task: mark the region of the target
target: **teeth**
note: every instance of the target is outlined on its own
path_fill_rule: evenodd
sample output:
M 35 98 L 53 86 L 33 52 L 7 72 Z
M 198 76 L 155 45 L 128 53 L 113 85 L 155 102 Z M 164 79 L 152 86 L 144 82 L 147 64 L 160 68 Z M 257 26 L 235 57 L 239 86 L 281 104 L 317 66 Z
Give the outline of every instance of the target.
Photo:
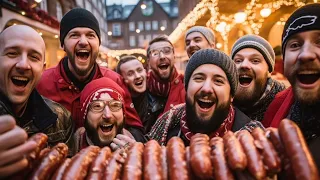
M 250 78 L 250 76 L 246 75 L 241 75 L 238 77 L 243 78 Z
M 87 50 L 78 50 L 78 52 L 90 52 Z
M 13 78 L 12 76 L 13 79 L 23 81 L 28 81 L 30 79 L 23 77 L 14 76 Z
M 300 72 L 299 75 L 309 75 L 318 74 L 320 72 Z
M 199 101 L 206 103 L 213 103 L 213 101 L 209 100 L 199 99 Z
M 112 124 L 110 125 L 100 125 L 104 128 L 107 128 L 112 126 Z

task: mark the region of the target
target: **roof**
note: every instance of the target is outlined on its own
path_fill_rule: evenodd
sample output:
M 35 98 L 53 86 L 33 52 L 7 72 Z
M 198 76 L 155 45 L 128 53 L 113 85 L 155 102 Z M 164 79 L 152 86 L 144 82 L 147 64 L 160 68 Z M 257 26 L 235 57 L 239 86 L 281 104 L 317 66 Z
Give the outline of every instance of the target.
M 107 7 L 107 19 L 110 20 L 124 20 L 128 18 L 131 14 L 134 9 L 140 1 L 135 5 L 126 5 L 124 6 L 115 4 L 108 6 Z M 178 9 L 178 5 L 176 0 L 171 0 L 170 2 L 160 3 L 159 3 L 155 0 L 168 15 L 169 17 L 173 18 L 178 17 L 178 13 L 179 13 Z M 114 12 L 115 10 L 119 11 L 119 12 L 121 15 L 121 17 L 114 17 Z

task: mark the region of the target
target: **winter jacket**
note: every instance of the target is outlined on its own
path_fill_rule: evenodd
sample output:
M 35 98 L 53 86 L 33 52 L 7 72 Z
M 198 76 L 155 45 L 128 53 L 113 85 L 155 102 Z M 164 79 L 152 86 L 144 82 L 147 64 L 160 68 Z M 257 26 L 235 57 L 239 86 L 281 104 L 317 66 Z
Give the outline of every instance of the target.
M 41 79 L 37 87 L 40 94 L 54 101 L 59 103 L 67 108 L 71 113 L 77 129 L 84 126 L 84 122 L 80 115 L 80 110 L 82 106 L 80 104 L 80 96 L 81 92 L 68 78 L 63 67 L 62 61 L 67 60 L 66 56 L 57 66 L 46 70 L 43 74 Z M 143 127 L 138 115 L 134 108 L 131 98 L 130 92 L 124 84 L 122 79 L 120 75 L 113 71 L 104 67 L 99 67 L 97 64 L 96 72 L 94 75 L 93 79 L 97 79 L 101 77 L 107 77 L 113 80 L 123 88 L 126 93 L 124 98 L 126 110 L 126 125 L 130 127 L 141 128 Z
M 26 109 L 24 113 L 20 118 L 16 116 L 11 108 L 11 104 L 8 99 L 2 94 L 0 94 L 0 115 L 9 115 L 13 116 L 16 120 L 17 125 L 18 125 L 26 131 L 29 137 L 36 133 L 42 132 L 48 136 L 48 145 L 52 147 L 53 146 L 60 142 L 63 142 L 67 144 L 69 148 L 69 155 L 72 155 L 73 151 L 74 143 L 73 138 L 74 128 L 74 124 L 71 118 L 70 112 L 66 108 L 59 104 L 41 96 L 36 90 L 33 90 L 29 98 L 28 103 Z

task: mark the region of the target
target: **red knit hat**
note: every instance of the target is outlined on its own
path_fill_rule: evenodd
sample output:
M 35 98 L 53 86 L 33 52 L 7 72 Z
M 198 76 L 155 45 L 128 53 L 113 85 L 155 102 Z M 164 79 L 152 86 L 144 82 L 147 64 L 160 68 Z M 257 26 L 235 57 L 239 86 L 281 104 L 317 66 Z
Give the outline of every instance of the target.
M 123 89 L 115 82 L 108 78 L 104 77 L 94 80 L 87 84 L 81 93 L 80 100 L 81 109 L 80 114 L 81 112 L 80 117 L 84 120 L 85 120 L 89 104 L 94 100 L 99 100 L 101 96 L 101 95 L 106 93 L 110 95 L 114 100 L 118 100 L 122 102 L 124 105 L 124 98 L 123 98 L 125 93 Z M 123 109 L 123 113 L 125 114 L 125 105 L 121 108 Z

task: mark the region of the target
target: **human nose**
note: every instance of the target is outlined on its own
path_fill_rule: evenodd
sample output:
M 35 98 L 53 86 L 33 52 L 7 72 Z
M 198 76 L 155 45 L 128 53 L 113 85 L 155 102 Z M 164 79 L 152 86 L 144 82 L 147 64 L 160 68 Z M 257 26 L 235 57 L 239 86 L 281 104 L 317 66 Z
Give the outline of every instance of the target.
M 110 118 L 111 118 L 111 111 L 108 105 L 106 105 L 103 111 L 103 117 L 107 119 Z
M 135 72 L 135 78 L 137 78 L 137 79 L 141 77 L 141 74 L 139 72 Z
M 28 58 L 26 53 L 22 53 L 19 60 L 16 65 L 17 68 L 20 69 L 26 70 L 31 69 L 31 66 L 30 66 Z
M 82 45 L 87 45 L 88 43 L 87 37 L 85 35 L 81 35 L 80 37 L 79 44 Z
M 207 79 L 204 83 L 201 89 L 203 92 L 208 93 L 212 93 L 213 91 L 212 84 L 211 80 Z
M 240 63 L 240 68 L 245 69 L 250 69 L 250 64 L 249 60 L 245 59 Z
M 316 54 L 315 49 L 313 45 L 309 43 L 305 43 L 302 47 L 301 50 L 300 55 L 299 53 L 298 60 L 299 60 L 303 62 L 312 61 L 315 59 L 316 59 Z

